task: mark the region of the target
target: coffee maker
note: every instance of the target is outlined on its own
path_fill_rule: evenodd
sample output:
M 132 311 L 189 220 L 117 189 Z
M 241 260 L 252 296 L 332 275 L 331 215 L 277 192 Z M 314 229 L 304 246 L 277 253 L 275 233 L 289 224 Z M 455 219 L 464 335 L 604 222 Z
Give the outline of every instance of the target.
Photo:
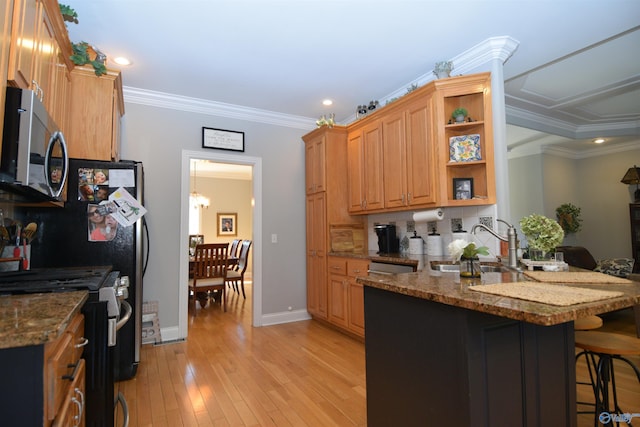
M 373 227 L 377 235 L 378 239 L 379 254 L 384 254 L 399 253 L 399 240 L 396 234 L 396 226 L 393 224 L 377 224 Z

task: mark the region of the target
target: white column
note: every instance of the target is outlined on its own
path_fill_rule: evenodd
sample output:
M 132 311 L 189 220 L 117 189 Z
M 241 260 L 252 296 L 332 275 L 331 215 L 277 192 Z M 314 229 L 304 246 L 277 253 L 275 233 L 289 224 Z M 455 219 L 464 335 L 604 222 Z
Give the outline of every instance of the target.
M 511 223 L 510 214 L 509 179 L 506 132 L 506 117 L 505 100 L 504 83 L 503 62 L 499 59 L 492 60 L 491 75 L 492 104 L 493 124 L 493 131 L 494 153 L 496 185 L 497 211 L 498 218 L 504 219 L 506 221 Z

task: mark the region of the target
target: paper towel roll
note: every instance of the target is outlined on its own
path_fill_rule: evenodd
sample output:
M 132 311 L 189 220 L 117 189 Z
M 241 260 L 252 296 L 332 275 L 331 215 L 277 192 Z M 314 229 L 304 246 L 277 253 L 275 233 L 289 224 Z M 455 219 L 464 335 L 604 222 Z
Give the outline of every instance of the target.
M 419 222 L 424 222 L 439 221 L 444 218 L 444 212 L 440 209 L 434 209 L 430 210 L 416 212 L 413 215 L 413 219 L 416 223 Z

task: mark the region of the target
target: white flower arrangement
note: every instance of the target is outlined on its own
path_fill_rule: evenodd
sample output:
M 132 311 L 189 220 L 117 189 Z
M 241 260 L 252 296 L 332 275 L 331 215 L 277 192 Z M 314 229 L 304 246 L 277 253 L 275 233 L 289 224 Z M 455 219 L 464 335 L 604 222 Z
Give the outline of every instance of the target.
M 521 230 L 527 239 L 529 247 L 542 250 L 542 251 L 549 252 L 553 250 L 562 243 L 564 236 L 564 232 L 561 226 L 554 220 L 539 214 L 532 214 L 520 220 Z
M 459 261 L 461 257 L 470 258 L 475 258 L 479 254 L 485 255 L 489 255 L 488 249 L 486 246 L 476 247 L 475 243 L 472 242 L 470 243 L 463 239 L 457 239 L 448 244 L 448 250 L 450 255 L 454 261 Z

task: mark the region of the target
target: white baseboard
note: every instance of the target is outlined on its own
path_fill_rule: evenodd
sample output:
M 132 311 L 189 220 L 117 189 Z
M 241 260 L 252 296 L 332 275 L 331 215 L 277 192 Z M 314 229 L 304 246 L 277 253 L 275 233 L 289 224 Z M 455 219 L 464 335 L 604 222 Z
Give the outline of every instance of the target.
M 311 317 L 305 308 L 301 310 L 289 311 L 284 312 L 267 314 L 262 316 L 262 326 L 266 326 L 278 324 L 287 323 L 311 319 Z

